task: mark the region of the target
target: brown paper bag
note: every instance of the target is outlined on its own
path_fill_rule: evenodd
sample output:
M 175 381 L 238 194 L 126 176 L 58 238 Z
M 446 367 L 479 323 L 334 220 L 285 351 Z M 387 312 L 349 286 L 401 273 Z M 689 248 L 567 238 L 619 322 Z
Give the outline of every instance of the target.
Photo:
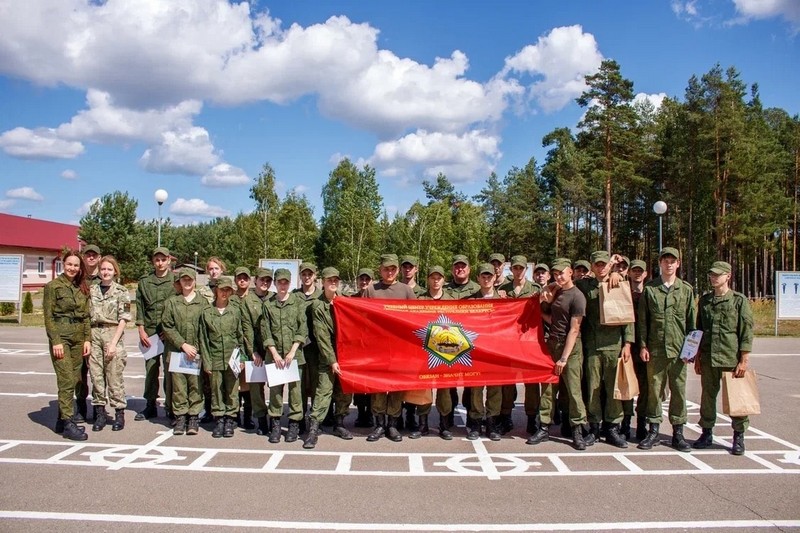
M 722 389 L 722 409 L 724 414 L 737 417 L 760 414 L 760 403 L 759 394 L 757 386 L 757 376 L 754 370 L 747 370 L 744 377 L 740 378 L 733 378 L 733 372 L 723 372 Z
M 602 325 L 624 325 L 635 322 L 633 303 L 630 285 L 628 281 L 622 281 L 618 287 L 610 290 L 606 281 L 599 284 L 600 298 L 600 317 Z
M 420 390 L 413 390 L 404 392 L 404 401 L 416 405 L 425 405 L 432 404 L 433 400 L 432 391 L 431 389 L 424 389 Z
M 638 383 L 636 376 L 632 356 L 626 364 L 621 356 L 618 360 L 613 397 L 617 400 L 631 400 L 637 397 L 640 393 Z

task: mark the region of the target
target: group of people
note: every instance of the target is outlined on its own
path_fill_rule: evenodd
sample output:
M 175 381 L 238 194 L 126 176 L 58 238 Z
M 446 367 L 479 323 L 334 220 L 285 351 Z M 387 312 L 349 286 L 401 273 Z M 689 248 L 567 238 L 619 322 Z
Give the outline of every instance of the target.
M 552 384 L 524 383 L 528 444 L 535 445 L 550 439 L 552 424 L 580 451 L 602 439 L 617 448 L 627 448 L 635 416 L 637 448 L 647 450 L 661 443 L 662 401 L 669 386 L 668 418 L 672 429 L 671 447 L 683 452 L 712 446 L 718 394 L 723 371 L 742 377 L 747 369 L 754 323 L 747 298 L 730 289 L 731 264 L 717 260 L 708 273 L 712 290 L 696 300 L 693 288 L 678 276 L 681 258 L 678 250 L 668 246 L 658 253 L 658 276 L 649 283 L 647 263 L 596 250 L 587 262 L 556 258 L 551 265 L 535 264 L 531 282 L 527 279 L 528 259 L 520 254 L 510 258 L 511 275 L 504 275 L 505 256 L 495 253 L 478 266 L 474 281 L 467 256 L 453 256 L 448 283 L 443 266 L 429 267 L 424 288 L 417 283 L 418 260 L 413 256 L 381 255 L 377 279 L 372 268 L 360 269 L 353 297 L 394 299 L 539 298 L 547 347 L 560 382 Z M 144 408 L 134 420 L 156 418 L 160 372 L 163 364 L 164 408 L 176 435 L 196 435 L 202 423 L 212 423 L 212 437 L 233 437 L 236 428 L 255 429 L 272 443 L 293 442 L 304 436 L 303 448 L 315 448 L 323 425 L 331 424 L 333 435 L 346 440 L 354 438 L 343 422 L 353 402 L 358 410 L 355 426 L 372 428 L 366 440 L 402 441 L 404 429 L 412 439 L 428 435 L 431 406 L 404 403 L 404 392 L 346 395 L 340 386 L 332 301 L 342 296 L 339 271 L 332 266 L 321 270 L 306 261 L 299 266 L 300 287 L 293 290 L 290 270 L 258 268 L 253 277 L 247 267 L 238 267 L 227 277 L 225 262 L 212 256 L 206 263 L 209 285 L 197 286 L 195 269 L 172 271 L 169 251 L 161 246 L 151 253 L 153 272 L 139 280 L 136 295 L 136 323 L 140 342 L 146 350 L 157 337 L 163 341 L 164 352 L 145 361 Z M 64 272 L 44 288 L 45 323 L 58 385 L 59 415 L 55 430 L 71 440 L 87 440 L 80 422 L 93 419 L 92 431 L 99 431 L 113 419 L 113 431 L 124 429 L 126 403 L 122 376 L 126 358 L 122 335 L 131 318 L 128 291 L 116 282 L 120 269 L 112 256 L 101 257 L 98 247 L 88 245 L 83 252 L 67 251 L 63 257 Z M 467 412 L 466 438 L 498 440 L 512 429 L 517 385 L 466 387 L 460 399 Z M 691 445 L 685 440 L 687 363 L 679 357 L 686 334 L 695 328 L 704 331 L 694 369 L 701 377 L 701 436 Z M 636 316 L 634 323 L 612 326 L 602 324 L 599 292 L 629 282 Z M 287 384 L 288 426 L 283 433 L 284 387 L 245 382 L 243 368 L 248 360 L 256 367 L 273 362 L 279 370 L 297 364 L 300 380 Z M 437 389 L 435 403 L 439 416 L 438 436 L 448 441 L 454 437 L 454 407 L 460 402 L 456 389 Z M 640 393 L 636 403 L 613 398 L 618 359 L 633 360 Z M 732 417 L 734 454 L 743 455 L 747 417 Z M 200 368 L 199 374 L 168 371 L 172 357 Z M 91 377 L 93 414 L 89 418 L 81 395 L 88 389 L 83 364 Z M 77 413 L 73 408 L 73 396 L 78 398 Z

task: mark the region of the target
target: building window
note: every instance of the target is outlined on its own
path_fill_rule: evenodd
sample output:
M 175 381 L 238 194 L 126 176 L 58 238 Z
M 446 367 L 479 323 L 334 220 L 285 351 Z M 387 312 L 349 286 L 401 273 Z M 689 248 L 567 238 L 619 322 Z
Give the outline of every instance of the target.
M 60 275 L 63 271 L 63 263 L 61 259 L 56 259 L 55 264 L 55 270 L 56 276 Z
M 44 274 L 45 272 L 45 268 L 44 257 L 39 256 L 41 257 L 38 257 L 38 273 L 40 274 Z

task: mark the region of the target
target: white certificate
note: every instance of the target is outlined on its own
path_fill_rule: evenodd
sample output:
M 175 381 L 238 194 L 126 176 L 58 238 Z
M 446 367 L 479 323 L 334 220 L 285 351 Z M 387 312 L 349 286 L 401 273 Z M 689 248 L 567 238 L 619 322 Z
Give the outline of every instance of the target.
M 150 348 L 146 348 L 140 341 L 139 345 L 139 349 L 144 359 L 147 360 L 151 359 L 164 352 L 164 345 L 158 334 L 154 334 L 148 338 L 150 344 Z
M 253 361 L 245 361 L 245 380 L 249 383 L 267 383 L 267 378 L 266 366 L 263 362 L 261 366 L 256 366 Z
M 237 346 L 232 352 L 230 359 L 229 357 L 228 365 L 236 377 L 238 378 L 240 373 L 239 354 L 240 349 Z
M 695 330 L 687 333 L 680 355 L 681 359 L 687 362 L 693 362 L 698 352 L 703 333 L 701 330 Z
M 184 352 L 171 352 L 170 359 L 169 371 L 175 373 L 181 373 L 199 376 L 201 365 L 201 358 L 199 352 L 196 356 L 194 360 L 189 360 Z
M 296 382 L 300 380 L 298 363 L 294 358 L 288 368 L 278 369 L 274 363 L 264 365 L 266 369 L 267 381 L 270 387 L 282 385 L 288 383 Z

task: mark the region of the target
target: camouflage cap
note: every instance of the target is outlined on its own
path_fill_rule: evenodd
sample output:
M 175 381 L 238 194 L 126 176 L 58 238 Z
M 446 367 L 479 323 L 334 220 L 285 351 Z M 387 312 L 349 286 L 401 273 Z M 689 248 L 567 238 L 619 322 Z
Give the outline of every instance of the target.
M 194 280 L 196 279 L 196 272 L 193 268 L 183 267 L 185 268 L 181 268 L 178 272 L 178 279 L 182 278 L 183 277 L 189 277 Z
M 452 265 L 454 265 L 458 263 L 463 263 L 468 266 L 470 264 L 468 259 L 466 255 L 460 254 L 458 254 L 453 256 L 452 261 Z
M 246 267 L 238 267 L 237 269 L 236 267 L 234 274 L 234 278 L 238 277 L 240 275 L 244 274 L 249 278 L 251 275 L 249 269 Z
M 496 274 L 493 265 L 490 264 L 492 263 L 482 263 L 478 265 L 477 270 L 478 275 L 488 274 L 492 275 Z
M 259 268 L 256 272 L 256 278 L 273 278 L 273 271 L 272 269 L 264 268 Z
M 503 263 L 505 263 L 505 257 L 503 254 L 499 253 L 494 253 L 489 256 L 489 263 L 493 263 L 493 262 L 497 261 L 502 264 Z
M 638 268 L 643 270 L 647 270 L 647 265 L 644 261 L 639 259 L 634 259 L 630 264 L 630 269 L 634 269 Z
M 723 260 L 714 262 L 708 272 L 718 275 L 723 274 L 727 274 L 731 273 L 732 269 L 731 265 Z
M 401 258 L 400 263 L 402 265 L 407 263 L 412 265 L 413 266 L 418 266 L 418 259 L 414 256 L 410 255 L 406 255 Z
M 600 262 L 605 263 L 610 263 L 610 254 L 604 250 L 599 250 L 601 251 L 596 251 L 591 254 L 590 259 L 591 264 L 600 263 Z
M 380 256 L 380 267 L 388 267 L 392 266 L 399 267 L 399 262 L 397 254 L 384 254 Z
M 274 276 L 274 280 L 277 281 L 284 280 L 291 281 L 291 273 L 288 269 L 284 268 L 280 268 L 275 271 Z
M 567 260 L 564 260 L 564 257 L 559 259 L 555 260 L 553 264 L 550 268 L 551 271 L 557 271 L 562 272 L 567 268 L 571 268 L 571 262 Z
M 326 279 L 335 277 L 338 278 L 340 277 L 340 272 L 334 267 L 327 267 L 322 270 L 322 271 L 321 275 L 322 279 Z
M 374 273 L 372 269 L 368 268 L 363 268 L 358 271 L 357 278 L 359 278 L 362 276 L 366 276 L 370 278 L 370 279 L 374 279 Z
M 631 261 L 630 260 L 627 256 L 621 255 L 619 255 L 620 260 L 621 263 L 625 263 L 627 265 L 631 265 Z
M 511 258 L 511 265 L 512 267 L 516 266 L 520 266 L 527 267 L 527 260 L 526 256 L 522 255 L 516 255 Z
M 230 276 L 223 276 L 218 279 L 216 286 L 217 290 L 226 288 L 234 290 L 235 286 L 233 280 Z
M 680 259 L 680 253 L 676 248 L 672 247 L 665 247 L 660 251 L 659 256 L 659 260 L 665 256 L 672 256 L 678 259 Z
M 89 253 L 94 253 L 98 255 L 102 255 L 101 254 L 99 247 L 93 244 L 90 244 L 83 248 L 82 252 L 85 255 Z
M 551 269 L 550 268 L 547 264 L 541 263 L 537 264 L 536 264 L 534 268 L 534 272 L 538 271 L 539 270 L 549 271 Z
M 155 256 L 156 255 L 161 254 L 167 257 L 168 258 L 170 257 L 170 253 L 167 247 L 158 247 L 153 250 L 153 251 L 151 255 L 151 258 Z
M 444 268 L 438 265 L 434 265 L 434 266 L 429 267 L 427 277 L 429 277 L 434 274 L 438 274 L 442 276 L 443 277 L 445 277 L 445 273 Z
M 317 267 L 313 263 L 307 262 L 302 262 L 299 268 L 299 272 L 301 273 L 306 270 L 310 270 L 313 274 L 317 272 Z
M 583 268 L 588 271 L 591 270 L 591 265 L 588 261 L 584 260 L 577 260 L 573 265 L 573 269 L 580 267 Z

